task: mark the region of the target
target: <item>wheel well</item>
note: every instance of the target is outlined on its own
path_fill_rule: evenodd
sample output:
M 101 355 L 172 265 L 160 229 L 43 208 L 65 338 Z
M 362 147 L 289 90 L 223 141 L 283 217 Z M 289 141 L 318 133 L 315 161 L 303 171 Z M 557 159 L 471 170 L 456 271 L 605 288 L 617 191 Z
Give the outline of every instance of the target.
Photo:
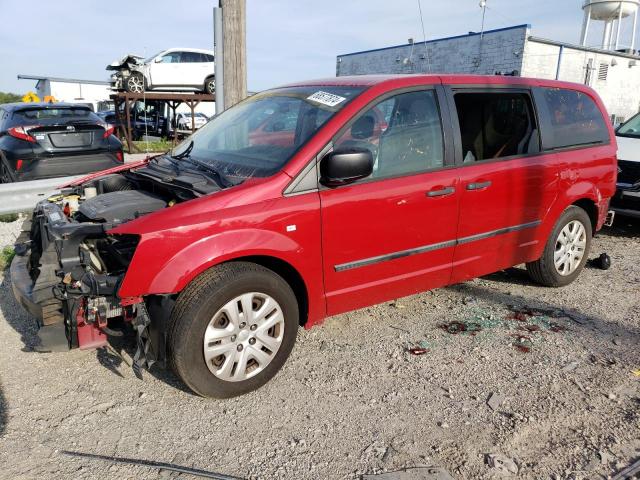
M 280 275 L 289 285 L 292 289 L 298 302 L 299 308 L 299 325 L 304 327 L 308 318 L 308 294 L 306 286 L 302 277 L 295 268 L 288 263 L 275 257 L 263 256 L 249 256 L 234 259 L 233 261 L 245 261 L 258 264 Z
M 592 231 L 595 233 L 598 217 L 598 210 L 595 203 L 589 199 L 580 199 L 572 204 L 583 209 L 588 215 L 591 221 L 592 227 Z

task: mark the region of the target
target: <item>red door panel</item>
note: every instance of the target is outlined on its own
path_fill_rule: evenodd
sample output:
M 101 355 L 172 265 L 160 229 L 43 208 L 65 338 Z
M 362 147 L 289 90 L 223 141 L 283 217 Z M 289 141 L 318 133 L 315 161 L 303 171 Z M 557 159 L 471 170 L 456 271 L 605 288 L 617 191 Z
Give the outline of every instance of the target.
M 459 169 L 461 197 L 458 242 L 455 253 L 452 282 L 463 281 L 500 270 L 532 259 L 532 252 L 539 251 L 539 243 L 547 240 L 539 236 L 540 225 L 558 195 L 558 170 L 556 153 L 532 157 L 479 163 Z
M 441 171 L 359 184 L 320 192 L 322 216 L 323 263 L 328 314 L 332 315 L 445 285 L 449 282 L 455 244 L 459 191 L 456 169 Z

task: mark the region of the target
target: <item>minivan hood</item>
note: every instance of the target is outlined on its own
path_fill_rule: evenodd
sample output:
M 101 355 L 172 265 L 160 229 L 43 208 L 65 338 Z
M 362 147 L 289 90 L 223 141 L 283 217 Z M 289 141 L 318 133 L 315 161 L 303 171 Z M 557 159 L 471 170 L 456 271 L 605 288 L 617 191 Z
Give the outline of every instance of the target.
M 245 207 L 259 203 L 268 201 L 282 196 L 282 192 L 292 180 L 285 172 L 280 172 L 271 177 L 249 179 L 241 184 L 213 193 L 177 204 L 170 208 L 166 208 L 120 225 L 107 233 L 112 234 L 152 235 L 157 232 L 172 230 L 178 231 L 201 225 L 224 222 L 233 222 L 233 218 Z
M 618 153 L 617 155 L 619 160 L 636 162 L 640 162 L 640 139 L 622 136 L 616 136 L 618 147 Z

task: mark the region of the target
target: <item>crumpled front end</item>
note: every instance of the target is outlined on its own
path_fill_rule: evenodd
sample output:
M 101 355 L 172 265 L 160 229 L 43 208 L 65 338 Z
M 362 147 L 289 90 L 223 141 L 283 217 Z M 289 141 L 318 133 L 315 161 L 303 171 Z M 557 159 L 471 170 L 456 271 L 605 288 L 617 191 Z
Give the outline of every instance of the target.
M 25 222 L 15 248 L 16 254 L 11 266 L 10 272 L 14 294 L 20 303 L 37 319 L 42 350 L 57 351 L 73 348 L 95 348 L 106 344 L 110 320 L 115 319 L 130 319 L 136 316 L 135 306 L 123 306 L 116 293 L 139 240 L 135 235 L 115 236 L 105 234 L 104 223 L 74 223 L 66 216 L 63 205 L 49 201 L 38 204 L 31 218 Z
M 141 71 L 140 68 L 143 64 L 144 57 L 133 54 L 127 54 L 119 60 L 113 62 L 105 68 L 107 69 L 105 70 L 114 71 L 110 78 L 111 82 L 111 88 L 120 91 L 125 89 L 126 80 L 127 80 L 133 71 Z
M 21 305 L 37 319 L 41 344 L 37 348 L 43 351 L 62 351 L 75 348 L 87 349 L 105 346 L 109 335 L 121 336 L 130 324 L 138 335 L 139 351 L 134 360 L 137 367 L 143 368 L 159 358 L 151 352 L 150 338 L 155 334 L 149 332 L 151 321 L 147 306 L 158 302 L 149 298 L 121 298 L 118 293 L 141 238 L 134 234 L 111 234 L 114 228 L 137 218 L 171 206 L 177 202 L 170 189 L 163 190 L 155 184 L 129 173 L 109 174 L 90 179 L 80 185 L 72 185 L 37 205 L 30 219 L 25 222 L 15 247 L 15 255 L 10 271 L 14 295 Z

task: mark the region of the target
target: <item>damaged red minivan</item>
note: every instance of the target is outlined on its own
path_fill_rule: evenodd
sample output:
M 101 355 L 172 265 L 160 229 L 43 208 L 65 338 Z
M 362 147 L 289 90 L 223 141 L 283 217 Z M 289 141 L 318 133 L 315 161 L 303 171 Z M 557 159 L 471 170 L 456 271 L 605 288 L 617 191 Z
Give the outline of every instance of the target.
M 93 175 L 71 184 L 37 206 L 18 243 L 10 272 L 15 296 L 38 319 L 43 350 L 101 347 L 127 321 L 137 333 L 136 372 L 154 363 L 169 364 L 192 390 L 205 397 L 230 397 L 257 389 L 277 373 L 291 352 L 299 326 L 311 327 L 329 316 L 459 282 L 524 263 L 535 282 L 552 287 L 567 285 L 577 277 L 587 261 L 592 235 L 605 224 L 616 185 L 616 141 L 603 104 L 594 91 L 583 85 L 510 77 L 416 75 L 412 76 L 358 76 L 300 83 L 256 94 L 220 115 L 167 154 Z

